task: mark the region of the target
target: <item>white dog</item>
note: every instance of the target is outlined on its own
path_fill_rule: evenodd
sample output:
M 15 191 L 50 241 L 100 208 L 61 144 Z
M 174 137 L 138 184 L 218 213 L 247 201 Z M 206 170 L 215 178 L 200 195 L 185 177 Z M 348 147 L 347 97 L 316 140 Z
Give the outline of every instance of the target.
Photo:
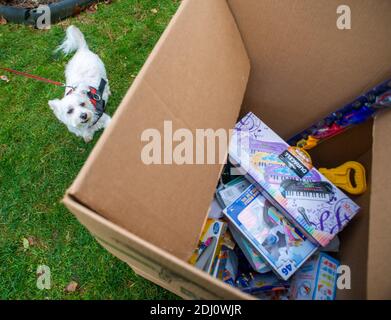
M 71 26 L 67 28 L 65 41 L 56 49 L 63 51 L 66 55 L 76 50 L 76 52 L 72 59 L 68 63 L 65 70 L 66 86 L 65 95 L 61 100 L 57 99 L 49 101 L 49 105 L 58 119 L 67 126 L 68 130 L 78 136 L 83 138 L 85 142 L 91 141 L 95 132 L 99 130 L 107 127 L 111 119 L 104 111 L 107 104 L 110 92 L 106 71 L 103 63 L 97 55 L 90 51 L 82 33 L 76 26 Z

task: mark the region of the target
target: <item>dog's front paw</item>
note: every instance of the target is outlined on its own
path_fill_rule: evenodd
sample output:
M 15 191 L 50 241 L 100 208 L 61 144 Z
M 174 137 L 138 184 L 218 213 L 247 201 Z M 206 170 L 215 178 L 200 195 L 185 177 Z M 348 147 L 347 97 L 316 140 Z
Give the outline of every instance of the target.
M 87 143 L 91 142 L 93 140 L 93 136 L 91 135 L 85 135 L 87 136 L 83 136 L 84 142 Z
M 107 115 L 106 114 L 103 120 L 103 128 L 107 128 L 111 121 L 111 117 Z

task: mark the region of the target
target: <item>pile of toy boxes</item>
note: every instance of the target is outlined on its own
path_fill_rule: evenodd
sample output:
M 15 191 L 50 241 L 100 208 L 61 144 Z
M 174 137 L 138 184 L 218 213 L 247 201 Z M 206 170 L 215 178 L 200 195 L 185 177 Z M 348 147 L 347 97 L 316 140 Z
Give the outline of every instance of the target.
M 209 218 L 200 239 L 199 246 L 191 258 L 190 263 L 227 283 L 261 299 L 314 299 L 331 300 L 335 299 L 339 262 L 326 253 L 338 251 L 339 243 L 337 235 L 359 211 L 359 207 L 312 166 L 310 157 L 302 149 L 291 147 L 264 123 L 250 112 L 236 125 L 232 138 L 229 151 L 229 161 L 222 175 L 209 214 Z

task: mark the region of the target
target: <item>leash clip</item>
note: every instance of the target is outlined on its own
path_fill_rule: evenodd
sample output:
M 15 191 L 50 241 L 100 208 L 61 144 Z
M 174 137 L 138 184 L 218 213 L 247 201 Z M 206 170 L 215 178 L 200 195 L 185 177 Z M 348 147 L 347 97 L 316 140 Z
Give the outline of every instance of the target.
M 101 101 L 101 96 L 99 94 L 95 93 L 91 93 L 91 97 L 96 101 Z

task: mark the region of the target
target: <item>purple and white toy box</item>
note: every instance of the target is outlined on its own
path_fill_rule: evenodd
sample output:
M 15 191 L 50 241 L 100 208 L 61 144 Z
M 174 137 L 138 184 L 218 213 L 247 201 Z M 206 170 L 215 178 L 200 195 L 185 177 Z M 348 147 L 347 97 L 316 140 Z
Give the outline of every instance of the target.
M 249 113 L 237 124 L 233 132 L 229 152 L 230 160 L 246 175 L 248 179 L 259 187 L 262 195 L 270 201 L 298 228 L 313 241 L 323 246 L 327 246 L 330 241 L 343 229 L 361 208 L 348 197 L 313 167 L 305 154 L 298 149 L 290 146 L 263 122 L 252 113 Z

